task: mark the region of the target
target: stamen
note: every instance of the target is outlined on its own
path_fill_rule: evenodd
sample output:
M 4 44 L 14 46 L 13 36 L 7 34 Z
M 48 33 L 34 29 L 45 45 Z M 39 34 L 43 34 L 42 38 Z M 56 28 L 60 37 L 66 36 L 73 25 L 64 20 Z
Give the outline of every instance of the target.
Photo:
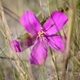
M 38 37 L 40 37 L 44 35 L 44 31 L 43 30 L 38 32 Z

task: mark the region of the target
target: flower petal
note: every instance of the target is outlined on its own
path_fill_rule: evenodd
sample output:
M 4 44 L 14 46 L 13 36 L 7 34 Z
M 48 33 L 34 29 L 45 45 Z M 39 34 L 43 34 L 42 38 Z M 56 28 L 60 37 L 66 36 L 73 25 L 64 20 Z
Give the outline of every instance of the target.
M 12 40 L 10 43 L 10 45 L 13 51 L 14 50 L 16 52 L 21 52 L 21 50 L 20 46 L 19 41 L 15 40 Z
M 22 52 L 23 51 L 34 44 L 35 38 L 33 37 L 34 38 L 29 38 L 25 40 L 12 40 L 10 43 L 10 45 L 13 51 L 14 50 L 16 52 Z
M 29 11 L 24 12 L 22 16 L 21 16 L 19 20 L 20 22 L 27 31 L 33 35 L 37 35 L 37 32 L 40 31 L 41 27 L 40 23 L 36 16 L 35 15 L 32 11 L 28 10 Z
M 44 42 L 42 41 L 37 41 L 37 42 L 34 46 L 30 55 L 30 63 L 36 65 L 40 65 L 44 64 L 45 61 L 47 57 L 47 49 Z
M 62 52 L 65 52 L 65 48 L 66 46 L 65 45 L 66 37 L 62 37 L 57 35 L 56 36 L 52 36 L 48 37 L 45 39 L 49 46 L 54 49 Z
M 57 33 L 63 26 L 67 21 L 68 19 L 66 15 L 62 12 L 58 11 L 54 11 L 56 12 L 53 12 L 46 22 L 45 22 L 43 26 L 44 28 L 44 30 L 47 35 L 51 35 Z

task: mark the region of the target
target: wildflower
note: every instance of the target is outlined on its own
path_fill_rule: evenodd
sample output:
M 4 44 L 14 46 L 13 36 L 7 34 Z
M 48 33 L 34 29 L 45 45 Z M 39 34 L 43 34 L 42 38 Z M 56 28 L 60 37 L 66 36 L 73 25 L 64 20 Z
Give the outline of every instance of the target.
M 62 37 L 56 34 L 59 30 L 60 31 L 63 26 L 67 21 L 68 20 L 66 15 L 62 12 L 58 11 L 53 12 L 51 15 L 43 25 L 41 25 L 39 21 L 35 15 L 32 11 L 28 10 L 29 11 L 24 12 L 22 16 L 21 16 L 19 20 L 22 25 L 26 30 L 27 32 L 34 36 L 31 38 L 31 37 L 27 39 L 22 42 L 23 43 L 25 44 L 25 48 L 23 48 L 24 46 L 22 48 L 21 41 L 14 40 L 10 43 L 13 50 L 17 51 L 15 52 L 20 52 L 34 44 L 33 48 L 30 54 L 30 62 L 31 64 L 40 65 L 44 64 L 47 57 L 47 51 L 48 53 L 47 49 L 47 45 L 51 47 L 53 49 L 63 52 L 65 51 L 65 46 L 62 38 L 66 39 L 64 38 L 66 37 Z

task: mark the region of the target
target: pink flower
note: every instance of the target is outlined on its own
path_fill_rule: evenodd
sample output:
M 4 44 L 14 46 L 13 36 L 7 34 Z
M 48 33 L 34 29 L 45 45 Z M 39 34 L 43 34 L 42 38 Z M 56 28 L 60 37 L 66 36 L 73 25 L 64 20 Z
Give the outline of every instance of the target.
M 41 25 L 39 21 L 35 15 L 32 11 L 26 11 L 26 13 L 25 11 L 19 20 L 22 25 L 26 30 L 27 31 L 34 36 L 32 38 L 28 38 L 28 39 L 21 41 L 23 42 L 15 40 L 11 41 L 11 43 L 10 44 L 12 49 L 17 52 L 20 52 L 24 50 L 34 44 L 34 46 L 30 54 L 30 62 L 31 64 L 40 65 L 44 64 L 45 61 L 47 57 L 47 51 L 48 53 L 47 49 L 47 45 L 48 45 L 53 49 L 64 52 L 65 50 L 65 46 L 62 38 L 66 39 L 64 38 L 66 37 L 62 37 L 56 34 L 59 30 L 60 32 L 60 30 L 67 21 L 68 19 L 66 15 L 62 12 L 58 11 L 53 12 L 51 15 L 43 25 Z M 23 43 L 25 45 L 20 45 Z

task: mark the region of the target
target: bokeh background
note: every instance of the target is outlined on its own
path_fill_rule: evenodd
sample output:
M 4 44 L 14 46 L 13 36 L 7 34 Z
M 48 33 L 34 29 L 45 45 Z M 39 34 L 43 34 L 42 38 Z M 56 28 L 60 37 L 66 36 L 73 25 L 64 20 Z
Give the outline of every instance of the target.
M 62 80 L 61 77 L 64 65 L 64 55 L 67 53 L 62 53 L 57 51 L 51 50 L 50 51 L 50 47 L 48 51 L 48 56 L 47 60 L 45 64 L 41 66 L 35 66 L 30 64 L 29 62 L 29 58 L 30 52 L 33 46 L 20 53 L 17 53 L 11 50 L 9 42 L 10 42 L 10 40 L 16 39 L 22 35 L 23 35 L 26 33 L 27 33 L 24 29 L 20 24 L 18 20 L 21 15 L 22 15 L 24 11 L 28 10 L 32 10 L 36 15 L 40 21 L 41 22 L 47 18 L 48 18 L 50 14 L 54 11 L 58 10 L 63 9 L 65 13 L 68 17 L 69 20 L 60 32 L 61 35 L 66 35 L 70 44 L 66 45 L 68 46 L 70 50 L 69 54 L 70 58 L 68 60 L 67 68 L 66 72 L 66 76 L 65 80 L 80 80 L 80 44 L 80 8 L 80 0 L 0 0 L 0 80 L 36 80 Z M 65 10 L 65 6 L 69 7 L 68 8 L 68 10 Z M 53 53 L 52 55 L 50 54 Z M 52 59 L 53 57 L 53 61 Z

